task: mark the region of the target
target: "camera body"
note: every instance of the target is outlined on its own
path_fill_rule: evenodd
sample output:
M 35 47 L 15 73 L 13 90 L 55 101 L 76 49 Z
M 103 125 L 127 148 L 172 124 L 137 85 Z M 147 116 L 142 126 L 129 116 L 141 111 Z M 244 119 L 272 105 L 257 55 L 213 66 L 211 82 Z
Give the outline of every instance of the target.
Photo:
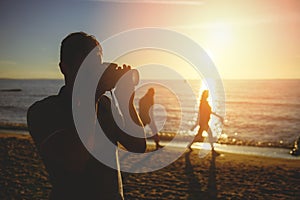
M 106 86 L 106 90 L 110 90 L 116 87 L 117 84 L 120 79 L 126 74 L 126 78 L 128 81 L 129 82 L 125 84 L 130 84 L 135 86 L 138 85 L 139 81 L 139 72 L 135 69 L 131 69 L 131 67 L 129 66 L 123 65 L 123 67 L 119 66 L 115 63 L 112 63 L 104 62 L 101 67 L 105 67 L 106 69 L 102 76 L 100 82 L 98 83 L 103 84 L 107 85 Z

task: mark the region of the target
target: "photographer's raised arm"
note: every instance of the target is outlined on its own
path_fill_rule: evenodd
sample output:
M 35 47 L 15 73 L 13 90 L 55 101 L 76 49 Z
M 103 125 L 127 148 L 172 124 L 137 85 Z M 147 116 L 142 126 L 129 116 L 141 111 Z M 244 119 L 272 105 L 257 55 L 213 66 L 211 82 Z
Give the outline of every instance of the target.
M 146 138 L 144 130 L 144 128 L 135 108 L 133 101 L 134 99 L 134 95 L 132 95 L 129 101 L 128 109 L 129 113 L 129 117 L 123 110 L 123 118 L 125 126 L 125 130 L 128 130 L 129 133 L 133 133 L 132 136 L 127 133 L 123 133 L 119 135 L 119 141 L 127 150 L 135 152 L 145 152 L 146 148 Z M 139 147 L 136 146 L 138 143 Z M 134 136 L 138 136 L 139 137 L 134 137 Z
M 107 96 L 103 95 L 99 100 L 98 105 L 98 119 L 102 128 L 109 139 L 114 143 L 118 142 L 124 146 L 127 150 L 132 152 L 141 153 L 145 152 L 146 148 L 146 143 L 144 130 L 133 104 L 133 100 L 130 100 L 130 104 L 128 108 L 133 121 L 139 125 L 133 126 L 135 127 L 134 132 L 140 136 L 138 137 L 134 137 L 128 134 L 121 129 L 117 124 L 114 118 L 112 111 L 112 102 Z M 129 121 L 128 117 L 123 117 L 125 126 L 131 123 Z

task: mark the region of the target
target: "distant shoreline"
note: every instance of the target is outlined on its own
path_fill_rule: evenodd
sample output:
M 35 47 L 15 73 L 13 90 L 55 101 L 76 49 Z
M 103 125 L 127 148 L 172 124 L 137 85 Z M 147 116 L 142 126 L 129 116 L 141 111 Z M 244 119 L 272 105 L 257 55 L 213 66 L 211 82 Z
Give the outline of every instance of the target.
M 259 145 L 250 141 L 246 142 L 247 141 L 240 141 L 230 137 L 226 139 L 221 138 L 220 137 L 216 143 L 217 144 L 224 145 L 228 145 L 243 146 L 248 147 L 269 148 L 277 148 L 286 149 L 290 150 L 292 148 L 293 144 L 288 145 L 284 144 L 280 144 L 280 143 L 277 145 L 273 143 L 267 142 L 261 142 Z M 11 123 L 5 122 L 7 123 L 0 122 L 0 133 L 4 133 L 9 132 L 13 134 L 29 134 L 27 124 L 19 123 Z M 160 140 L 164 142 L 168 142 L 172 140 L 175 137 L 176 133 L 172 132 L 161 132 L 159 134 L 160 136 Z M 183 133 L 179 134 L 177 138 L 179 142 L 190 141 L 193 136 L 194 135 L 182 134 Z
M 266 146 L 245 146 L 239 145 L 225 144 L 215 143 L 215 147 L 217 151 L 236 154 L 249 156 L 250 155 L 268 158 L 280 159 L 295 160 L 299 160 L 300 162 L 300 156 L 293 156 L 288 153 L 291 148 L 270 147 Z M 31 137 L 28 131 L 23 130 L 19 130 L 3 129 L 0 128 L 0 138 L 13 137 L 17 138 L 21 137 L 22 138 L 26 137 L 27 139 L 31 139 Z M 197 143 L 192 147 L 197 151 L 201 150 L 207 151 L 205 145 L 205 143 Z M 185 148 L 184 143 L 185 142 L 178 142 L 180 143 L 175 143 L 175 145 L 171 145 L 170 147 L 175 148 L 179 150 L 180 149 Z M 171 138 L 167 140 L 161 139 L 161 144 L 163 145 L 167 145 Z M 155 146 L 153 141 L 151 140 L 147 140 L 147 146 L 151 146 L 149 147 Z
M 28 129 L 27 124 L 21 123 L 4 122 L 3 122 L 0 122 L 0 131 L 1 129 L 6 130 L 10 130 L 15 131 L 13 130 L 21 131 L 19 130 L 24 131 L 28 131 Z

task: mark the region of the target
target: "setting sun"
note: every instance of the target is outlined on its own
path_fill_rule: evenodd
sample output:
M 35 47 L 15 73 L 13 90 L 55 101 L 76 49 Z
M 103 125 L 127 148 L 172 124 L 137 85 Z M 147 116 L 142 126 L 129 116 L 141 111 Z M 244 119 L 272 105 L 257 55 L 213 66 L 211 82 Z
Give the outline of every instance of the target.
M 211 34 L 207 37 L 207 40 L 210 41 L 214 49 L 225 50 L 223 49 L 230 45 L 231 45 L 233 37 L 232 34 L 232 27 L 228 24 L 220 22 L 221 23 L 213 23 L 212 26 L 212 30 Z

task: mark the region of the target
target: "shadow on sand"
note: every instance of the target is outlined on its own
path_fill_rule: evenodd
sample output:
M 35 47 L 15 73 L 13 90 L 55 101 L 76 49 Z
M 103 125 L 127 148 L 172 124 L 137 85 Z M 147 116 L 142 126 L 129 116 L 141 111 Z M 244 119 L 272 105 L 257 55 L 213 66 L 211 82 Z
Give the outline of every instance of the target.
M 213 200 L 217 199 L 217 195 L 216 176 L 216 170 L 215 163 L 216 157 L 220 155 L 214 151 L 212 152 L 211 153 L 211 157 L 209 169 L 209 173 L 207 187 L 207 191 L 205 191 L 205 185 L 201 184 L 201 182 L 198 177 L 199 177 L 199 172 L 195 171 L 194 167 L 191 162 L 190 159 L 191 152 L 187 152 L 185 155 L 185 172 L 188 179 L 188 195 L 189 193 L 188 199 L 190 200 L 194 200 L 206 199 Z

